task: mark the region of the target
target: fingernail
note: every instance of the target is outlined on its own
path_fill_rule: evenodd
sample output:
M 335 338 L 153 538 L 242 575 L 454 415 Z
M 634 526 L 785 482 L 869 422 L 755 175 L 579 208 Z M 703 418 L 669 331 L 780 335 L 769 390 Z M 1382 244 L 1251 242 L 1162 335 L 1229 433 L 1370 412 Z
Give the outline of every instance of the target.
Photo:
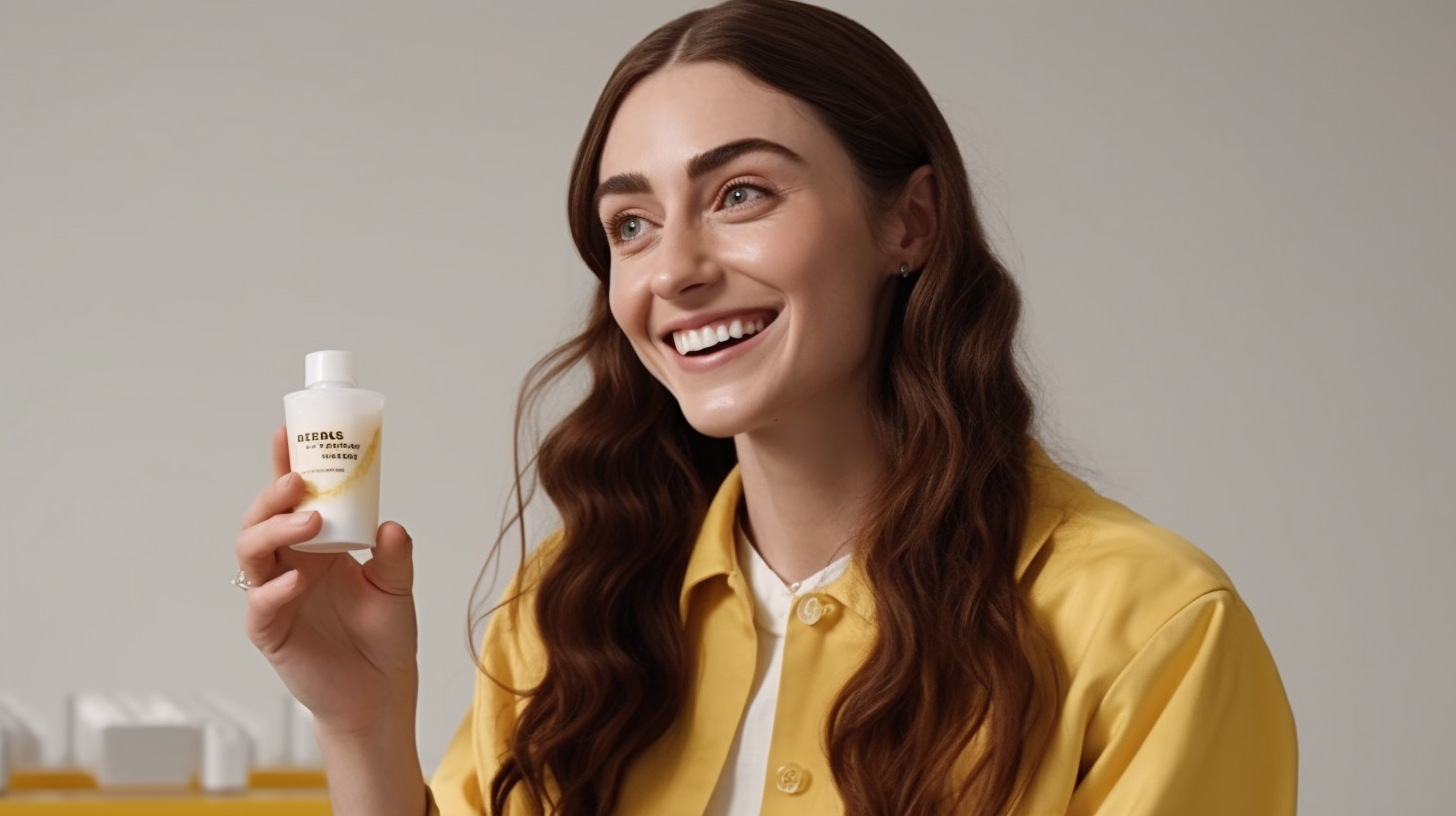
M 280 477 L 276 484 L 278 488 L 282 489 L 287 487 L 294 474 L 290 472 Z
M 309 510 L 311 511 L 306 511 L 294 513 L 292 517 L 292 522 L 298 526 L 303 526 L 311 521 L 315 511 Z

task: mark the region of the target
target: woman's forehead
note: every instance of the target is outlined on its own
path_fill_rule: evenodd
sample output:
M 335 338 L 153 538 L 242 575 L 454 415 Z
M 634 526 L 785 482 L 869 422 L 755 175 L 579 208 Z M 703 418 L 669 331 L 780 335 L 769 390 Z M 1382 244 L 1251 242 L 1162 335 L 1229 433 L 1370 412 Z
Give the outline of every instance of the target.
M 671 65 L 643 79 L 627 95 L 616 112 L 603 147 L 599 179 L 626 172 L 660 175 L 681 171 L 692 158 L 727 143 L 747 139 L 762 139 L 782 144 L 807 157 L 834 144 L 833 137 L 802 102 L 759 81 L 737 67 L 719 62 L 699 62 Z

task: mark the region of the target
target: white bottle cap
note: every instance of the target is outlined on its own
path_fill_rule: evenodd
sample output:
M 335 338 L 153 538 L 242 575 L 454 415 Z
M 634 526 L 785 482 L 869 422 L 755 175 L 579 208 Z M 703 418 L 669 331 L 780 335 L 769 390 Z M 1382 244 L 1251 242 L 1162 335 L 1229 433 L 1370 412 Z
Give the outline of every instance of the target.
M 353 356 L 351 352 L 339 350 L 326 350 L 308 353 L 305 358 L 305 387 L 309 388 L 322 383 L 335 383 L 351 387 L 356 387 L 356 376 Z

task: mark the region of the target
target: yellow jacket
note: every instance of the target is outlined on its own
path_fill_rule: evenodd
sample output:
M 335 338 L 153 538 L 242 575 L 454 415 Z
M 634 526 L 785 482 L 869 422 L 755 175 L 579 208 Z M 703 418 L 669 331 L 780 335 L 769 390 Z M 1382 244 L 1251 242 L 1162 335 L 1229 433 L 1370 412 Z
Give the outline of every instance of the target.
M 1047 747 L 1010 814 L 1020 816 L 1292 816 L 1295 812 L 1297 759 L 1294 722 L 1279 675 L 1252 615 L 1216 562 L 1187 542 L 1101 495 L 1054 464 L 1033 444 L 1033 506 L 1017 567 L 1018 578 L 1061 663 L 1062 708 Z M 687 568 L 680 602 L 698 672 L 678 722 L 637 760 L 627 774 L 618 813 L 630 816 L 692 816 L 703 814 L 748 701 L 756 652 L 751 595 L 736 565 L 733 524 L 742 484 L 736 469 L 724 482 L 710 507 Z M 853 562 L 843 577 L 798 601 L 818 600 L 818 614 L 798 614 L 789 621 L 762 815 L 829 816 L 843 813 L 821 744 L 831 702 L 872 646 L 874 611 L 868 584 Z M 431 812 L 451 816 L 483 813 L 483 797 L 522 703 L 485 677 L 477 677 L 473 703 L 431 782 Z M 546 656 L 533 628 L 529 594 L 519 617 L 497 613 L 487 627 L 481 659 L 496 677 L 518 688 L 532 687 L 542 676 Z

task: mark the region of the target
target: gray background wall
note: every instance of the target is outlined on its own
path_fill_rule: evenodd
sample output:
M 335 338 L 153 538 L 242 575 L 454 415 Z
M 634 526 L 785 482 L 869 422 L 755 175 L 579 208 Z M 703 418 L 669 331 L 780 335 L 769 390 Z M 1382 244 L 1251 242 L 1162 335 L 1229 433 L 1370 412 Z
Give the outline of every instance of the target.
M 589 278 L 571 252 L 563 215 L 565 174 L 583 121 L 612 64 L 639 36 L 690 5 L 640 0 L 599 3 L 56 2 L 0 0 L 0 681 L 57 728 L 65 689 L 217 690 L 271 714 L 282 687 L 242 635 L 231 545 L 241 511 L 269 475 L 267 440 L 309 349 L 339 346 L 357 351 L 366 383 L 389 394 L 383 509 L 409 526 L 418 544 L 422 690 L 419 737 L 428 770 L 468 702 L 465 603 L 507 494 L 510 410 L 525 367 L 577 325 Z M 1304 814 L 1444 813 L 1452 747 L 1451 525 L 1453 273 L 1456 15 L 1450 3 L 997 4 L 832 2 L 902 51 L 934 92 L 959 135 L 997 245 L 1026 289 L 1028 354 L 1041 383 L 1047 437 L 1103 490 L 1200 544 L 1226 567 L 1251 605 L 1280 664 L 1300 728 Z

